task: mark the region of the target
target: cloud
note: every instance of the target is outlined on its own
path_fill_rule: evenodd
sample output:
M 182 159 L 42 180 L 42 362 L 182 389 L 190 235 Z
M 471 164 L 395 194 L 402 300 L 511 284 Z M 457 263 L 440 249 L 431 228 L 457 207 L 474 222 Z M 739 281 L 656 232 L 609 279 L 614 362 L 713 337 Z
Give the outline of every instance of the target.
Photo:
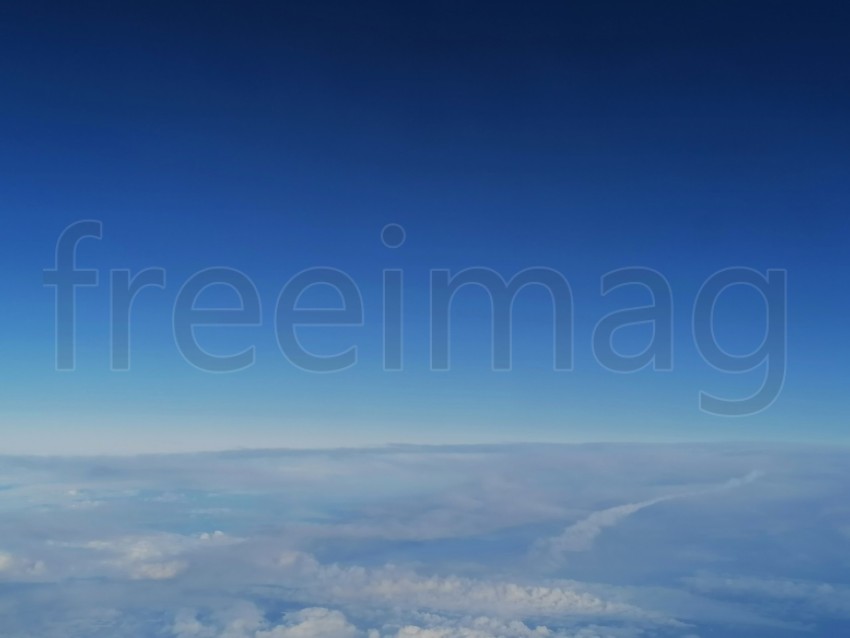
M 637 638 L 643 631 L 632 628 L 609 628 L 593 625 L 573 631 L 551 629 L 543 625 L 529 625 L 521 621 L 481 616 L 449 617 L 431 613 L 417 613 L 410 616 L 411 622 L 399 624 L 388 623 L 378 627 L 357 627 L 342 611 L 321 607 L 313 607 L 285 613 L 279 623 L 269 622 L 255 605 L 244 602 L 229 609 L 211 614 L 202 620 L 197 610 L 183 610 L 178 613 L 168 632 L 175 638 Z
M 66 543 L 66 546 L 84 549 L 107 555 L 107 559 L 96 562 L 133 580 L 167 580 L 172 579 L 183 573 L 189 567 L 189 562 L 185 558 L 196 552 L 206 549 L 224 547 L 241 542 L 242 539 L 233 538 L 220 531 L 209 533 L 205 532 L 195 536 L 161 533 L 142 536 L 125 536 L 107 540 L 94 540 L 78 545 Z
M 384 626 L 379 634 L 384 638 L 580 638 L 591 638 L 602 635 L 594 631 L 598 628 L 591 626 L 577 632 L 553 629 L 548 626 L 485 616 L 470 616 L 457 618 L 447 617 L 431 613 L 417 614 L 412 623 L 398 627 Z M 630 638 L 637 635 L 636 631 L 615 630 L 607 635 L 611 638 Z
M 538 561 L 542 561 L 550 567 L 560 565 L 563 561 L 566 554 L 572 552 L 583 552 L 591 549 L 597 537 L 606 529 L 614 526 L 636 513 L 661 503 L 718 493 L 737 488 L 757 480 L 763 473 L 759 471 L 753 471 L 742 477 L 734 478 L 714 486 L 667 495 L 632 503 L 617 506 L 594 512 L 563 530 L 558 536 L 537 541 L 532 549 L 532 553 Z
M 224 614 L 220 614 L 207 623 L 200 621 L 196 612 L 185 610 L 179 613 L 170 630 L 176 638 L 356 638 L 362 634 L 341 612 L 319 607 L 308 608 L 285 614 L 280 624 L 269 624 L 256 607 L 248 603 Z
M 287 587 L 287 595 L 336 604 L 354 605 L 358 604 L 413 611 L 426 609 L 433 612 L 490 615 L 502 618 L 552 617 L 556 618 L 599 617 L 667 624 L 669 620 L 631 605 L 606 600 L 583 589 L 580 583 L 564 583 L 554 586 L 539 583 L 527 584 L 495 579 L 478 579 L 455 576 L 420 575 L 412 570 L 391 565 L 375 568 L 321 564 L 311 555 L 299 552 L 285 552 L 278 561 L 283 577 L 280 582 Z
M 416 447 L 300 452 L 270 451 L 132 458 L 62 459 L 2 458 L 0 500 L 0 623 L 5 638 L 134 638 L 157 635 L 199 638 L 282 638 L 341 635 L 347 638 L 679 638 L 689 635 L 776 636 L 830 618 L 846 621 L 843 583 L 850 513 L 844 492 L 850 477 L 850 453 L 810 448 L 733 444 L 665 446 L 615 445 L 559 446 L 536 445 Z M 640 539 L 612 533 L 604 552 L 587 551 L 609 529 L 666 500 L 678 505 L 641 518 Z M 722 570 L 734 574 L 735 586 L 711 584 L 705 574 Z M 554 580 L 536 568 L 540 557 L 563 567 Z M 758 478 L 751 468 L 762 467 L 770 478 L 742 490 Z
M 828 616 L 850 619 L 850 586 L 783 578 L 764 578 L 741 576 L 720 576 L 708 574 L 699 574 L 682 580 L 695 591 L 705 594 L 719 594 L 729 597 L 753 597 L 775 601 L 787 609 L 792 606 L 802 607 Z
M 21 580 L 29 580 L 43 576 L 47 570 L 45 563 L 40 560 L 31 560 L 15 556 L 5 552 L 0 552 L 0 579 L 4 578 L 9 578 Z

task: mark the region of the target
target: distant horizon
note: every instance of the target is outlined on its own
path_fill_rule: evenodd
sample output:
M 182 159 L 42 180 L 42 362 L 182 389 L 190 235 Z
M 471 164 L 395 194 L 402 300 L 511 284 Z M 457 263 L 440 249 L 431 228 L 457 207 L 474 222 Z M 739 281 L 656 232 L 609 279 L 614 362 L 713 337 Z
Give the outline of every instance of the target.
M 403 449 L 418 450 L 462 450 L 513 447 L 579 447 L 583 446 L 612 447 L 622 446 L 627 447 L 745 447 L 782 448 L 787 447 L 821 449 L 850 449 L 850 441 L 817 440 L 809 439 L 776 439 L 721 438 L 717 439 L 641 440 L 617 439 L 608 440 L 594 439 L 568 441 L 564 440 L 502 439 L 471 441 L 420 442 L 414 441 L 392 441 L 356 444 L 324 445 L 265 445 L 242 447 L 225 447 L 148 450 L 117 450 L 111 445 L 108 451 L 74 451 L 54 452 L 44 450 L 37 452 L 15 451 L 0 451 L 0 458 L 73 458 L 82 459 L 93 458 L 198 455 L 284 453 L 306 453 L 374 451 L 391 451 Z
M 11 1 L 0 6 L 0 298 L 0 638 L 785 638 L 850 636 L 850 2 L 695 2 L 295 0 Z

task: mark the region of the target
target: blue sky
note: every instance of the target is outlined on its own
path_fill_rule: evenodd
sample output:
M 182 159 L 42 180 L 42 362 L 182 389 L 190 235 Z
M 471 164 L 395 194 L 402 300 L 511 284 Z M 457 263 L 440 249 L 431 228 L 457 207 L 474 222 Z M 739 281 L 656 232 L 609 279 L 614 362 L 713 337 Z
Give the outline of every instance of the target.
M 0 636 L 12 638 L 836 638 L 850 626 L 847 412 L 850 98 L 848 8 L 836 2 L 400 2 L 172 1 L 165 2 L 7 3 L 0 10 L 0 294 L 0 358 L 5 366 L 0 402 Z M 120 278 L 142 272 L 160 284 L 140 289 L 130 310 L 130 364 L 124 369 L 111 340 L 122 336 Z M 384 357 L 384 340 L 402 345 L 402 366 Z M 239 370 L 212 372 L 240 354 Z
M 762 439 L 846 441 L 846 298 L 848 94 L 844 11 L 835 2 L 800 5 L 741 3 L 721 11 L 707 5 L 541 5 L 527 10 L 501 3 L 400 7 L 390 3 L 255 3 L 237 12 L 225 3 L 40 9 L 23 5 L 4 10 L 0 160 L 4 217 L 2 354 L 8 368 L 1 402 L 7 451 L 127 451 L 414 442 Z M 734 266 L 788 270 L 788 363 L 785 385 L 770 409 L 731 420 L 699 411 L 700 390 L 736 399 L 756 392 L 764 372 L 719 373 L 702 360 L 691 336 L 691 312 L 698 289 L 713 272 Z M 522 292 L 514 320 L 514 366 L 509 374 L 490 370 L 487 297 L 464 289 L 454 308 L 451 371 L 435 374 L 428 365 L 428 271 L 486 266 L 507 277 L 532 265 L 557 269 L 571 282 L 574 298 L 574 371 L 551 371 L 551 303 L 542 291 Z M 309 347 L 328 354 L 357 344 L 359 364 L 343 372 L 315 376 L 289 365 L 275 342 L 274 307 L 280 290 L 293 274 L 316 265 L 345 270 L 364 295 L 364 326 L 304 332 Z M 669 280 L 674 302 L 674 369 L 621 375 L 599 368 L 591 350 L 594 325 L 608 312 L 647 302 L 640 289 L 599 294 L 602 274 L 631 265 L 654 268 Z M 180 286 L 195 272 L 214 265 L 239 269 L 255 281 L 262 303 L 262 326 L 201 330 L 198 341 L 219 354 L 256 346 L 256 365 L 224 376 L 204 373 L 187 364 L 174 345 L 170 314 Z M 65 226 L 83 218 L 103 221 L 103 238 L 79 243 L 78 267 L 99 269 L 101 286 L 78 291 L 76 371 L 54 371 L 54 291 L 42 286 L 42 269 L 52 268 L 55 242 Z M 166 268 L 166 289 L 144 289 L 133 310 L 131 371 L 109 371 L 108 271 Z M 733 353 L 751 353 L 763 336 L 764 311 L 754 290 L 734 289 L 723 297 L 716 314 L 717 340 Z M 381 272 L 390 267 L 405 273 L 405 370 L 389 374 L 381 368 Z M 408 237 L 398 249 L 384 247 L 379 236 L 386 223 L 402 224 Z M 618 336 L 623 350 L 640 351 L 648 334 L 636 328 Z

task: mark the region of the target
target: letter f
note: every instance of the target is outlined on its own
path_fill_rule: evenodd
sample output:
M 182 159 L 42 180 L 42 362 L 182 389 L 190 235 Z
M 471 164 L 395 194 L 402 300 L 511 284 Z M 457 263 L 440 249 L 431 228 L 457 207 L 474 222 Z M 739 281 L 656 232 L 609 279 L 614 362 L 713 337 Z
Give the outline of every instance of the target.
M 98 271 L 90 269 L 86 270 L 76 270 L 76 247 L 79 241 L 85 237 L 102 238 L 102 222 L 95 220 L 82 220 L 69 225 L 60 235 L 56 244 L 55 269 L 44 269 L 43 274 L 43 282 L 45 286 L 56 286 L 56 370 L 74 370 L 75 364 L 75 287 L 80 286 L 98 286 Z

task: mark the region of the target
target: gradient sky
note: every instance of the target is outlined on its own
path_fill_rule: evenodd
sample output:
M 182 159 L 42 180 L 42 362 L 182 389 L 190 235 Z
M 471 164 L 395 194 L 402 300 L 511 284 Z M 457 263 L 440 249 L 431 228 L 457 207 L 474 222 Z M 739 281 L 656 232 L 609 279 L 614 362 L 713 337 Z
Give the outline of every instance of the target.
M 85 3 L 53 7 L 34 1 L 0 9 L 0 201 L 3 211 L 1 353 L 6 368 L 0 402 L 5 452 L 124 451 L 413 442 L 762 439 L 846 441 L 848 380 L 847 298 L 850 119 L 850 12 L 839 3 L 686 3 L 471 3 L 311 2 Z M 749 418 L 725 419 L 698 410 L 698 391 L 743 398 L 760 386 L 762 373 L 721 374 L 700 359 L 690 332 L 693 298 L 708 275 L 729 266 L 788 269 L 788 369 L 784 391 L 770 408 Z M 555 267 L 570 280 L 575 298 L 575 370 L 551 371 L 551 311 L 545 293 L 528 290 L 517 303 L 513 371 L 490 371 L 486 296 L 470 290 L 457 300 L 451 372 L 431 373 L 428 364 L 428 270 L 488 266 L 507 276 L 529 266 Z M 359 283 L 365 301 L 366 325 L 308 334 L 304 342 L 328 353 L 352 343 L 359 346 L 359 365 L 338 374 L 315 375 L 287 363 L 274 341 L 273 314 L 278 292 L 291 275 L 315 265 L 344 269 Z M 645 295 L 598 292 L 603 273 L 627 266 L 650 266 L 668 277 L 675 297 L 674 370 L 620 375 L 601 369 L 590 352 L 593 326 L 607 312 L 645 302 Z M 263 326 L 199 331 L 199 342 L 222 354 L 256 345 L 257 365 L 234 374 L 206 374 L 185 363 L 171 337 L 171 309 L 180 286 L 194 271 L 211 266 L 236 267 L 255 280 L 263 302 Z M 80 243 L 77 264 L 101 271 L 101 286 L 79 291 L 77 370 L 54 371 L 54 295 L 41 282 L 61 230 L 78 219 L 102 219 L 105 237 Z M 109 369 L 108 270 L 165 267 L 167 287 L 142 291 L 133 310 L 133 369 L 119 373 Z M 406 370 L 389 374 L 381 368 L 381 273 L 384 268 L 403 268 L 406 282 Z M 734 291 L 717 308 L 717 339 L 732 352 L 749 353 L 762 338 L 763 307 L 754 292 Z M 380 231 L 387 222 L 404 225 L 408 240 L 397 250 L 382 245 Z M 635 331 L 621 345 L 638 348 L 646 334 Z

